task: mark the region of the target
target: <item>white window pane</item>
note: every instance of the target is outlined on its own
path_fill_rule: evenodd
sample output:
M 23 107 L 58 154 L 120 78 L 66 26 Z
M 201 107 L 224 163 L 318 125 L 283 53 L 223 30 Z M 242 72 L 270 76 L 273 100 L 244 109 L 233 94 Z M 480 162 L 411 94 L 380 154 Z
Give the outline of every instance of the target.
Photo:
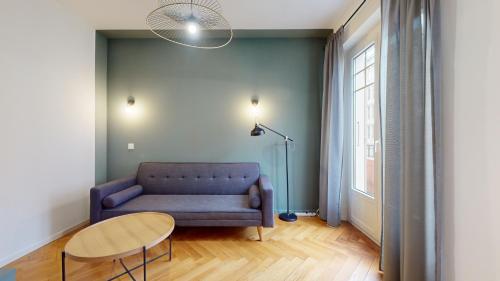
M 374 85 L 365 88 L 366 97 L 365 108 L 365 138 L 364 142 L 365 152 L 364 166 L 365 178 L 365 187 L 364 192 L 372 196 L 374 195 L 375 174 L 374 155 L 374 145 L 375 141 L 374 137 L 375 133 L 374 128 L 374 117 L 375 111 L 373 95 L 374 97 Z
M 364 87 L 365 85 L 365 71 L 359 72 L 361 73 L 356 74 L 355 79 L 355 90 L 359 90 L 359 89 Z
M 367 99 L 369 103 L 374 103 L 375 94 L 374 92 L 375 88 L 374 85 L 369 85 L 371 86 L 367 87 Z
M 375 88 L 374 84 L 375 80 L 375 47 L 371 46 L 357 57 L 353 59 L 354 74 L 352 77 L 354 86 L 353 111 L 353 162 L 354 168 L 353 188 L 359 191 L 367 194 L 373 196 L 375 188 L 375 116 L 377 113 L 375 106 Z
M 368 144 L 367 149 L 367 156 L 365 159 L 365 188 L 364 192 L 370 196 L 374 196 L 375 190 L 375 160 L 372 155 L 371 158 L 369 154 L 375 155 L 374 154 L 374 146 Z
M 366 155 L 365 146 L 365 115 L 365 94 L 364 90 L 360 90 L 355 93 L 354 100 L 354 159 L 355 165 L 354 169 L 355 173 L 354 182 L 354 188 L 359 190 L 365 192 L 365 153 Z
M 365 53 L 362 53 L 362 54 L 355 58 L 355 73 L 356 73 L 364 69 L 365 67 Z
M 375 47 L 373 44 L 371 47 L 366 50 L 366 65 L 369 65 L 374 64 L 375 60 Z
M 374 85 L 371 85 L 365 89 L 366 93 L 366 109 L 365 107 L 366 113 L 365 113 L 367 128 L 367 143 L 369 144 L 373 144 L 374 142 L 374 133 L 375 115 L 374 90 Z
M 373 64 L 372 66 L 368 67 L 366 71 L 366 84 L 369 84 L 374 83 L 375 79 L 375 68 Z

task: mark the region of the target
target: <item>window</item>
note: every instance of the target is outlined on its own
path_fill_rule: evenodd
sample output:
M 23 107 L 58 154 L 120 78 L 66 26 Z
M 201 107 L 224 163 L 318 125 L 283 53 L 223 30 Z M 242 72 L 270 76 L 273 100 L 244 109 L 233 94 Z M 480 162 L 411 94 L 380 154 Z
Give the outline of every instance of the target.
M 354 57 L 352 62 L 353 70 L 352 82 L 353 84 L 353 148 L 354 152 L 353 155 L 354 162 L 353 169 L 353 188 L 368 195 L 373 197 L 375 189 L 375 106 L 375 45 L 373 44 Z

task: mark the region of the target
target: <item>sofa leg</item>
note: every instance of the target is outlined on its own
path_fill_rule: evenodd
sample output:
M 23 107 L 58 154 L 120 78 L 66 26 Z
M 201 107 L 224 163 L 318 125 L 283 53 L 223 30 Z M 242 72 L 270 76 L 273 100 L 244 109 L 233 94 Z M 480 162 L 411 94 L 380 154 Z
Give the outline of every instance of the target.
M 259 239 L 260 241 L 264 241 L 263 232 L 263 226 L 257 226 L 258 236 L 259 234 Z

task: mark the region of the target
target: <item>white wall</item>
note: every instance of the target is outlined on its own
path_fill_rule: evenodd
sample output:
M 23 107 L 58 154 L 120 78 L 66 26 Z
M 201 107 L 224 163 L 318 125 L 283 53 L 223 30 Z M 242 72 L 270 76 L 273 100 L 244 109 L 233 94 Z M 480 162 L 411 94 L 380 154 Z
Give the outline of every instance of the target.
M 91 27 L 68 12 L 55 0 L 34 0 L 12 1 L 1 0 L 0 5 L 0 266 L 32 250 L 56 237 L 67 229 L 88 219 L 88 199 L 89 189 L 94 183 L 94 41 L 95 33 Z
M 498 14 L 500 4 L 499 0 L 483 0 L 479 1 L 461 0 L 442 1 L 443 78 L 444 134 L 444 201 L 444 267 L 446 280 L 468 281 L 473 280 L 489 281 L 500 280 L 500 96 L 500 18 Z

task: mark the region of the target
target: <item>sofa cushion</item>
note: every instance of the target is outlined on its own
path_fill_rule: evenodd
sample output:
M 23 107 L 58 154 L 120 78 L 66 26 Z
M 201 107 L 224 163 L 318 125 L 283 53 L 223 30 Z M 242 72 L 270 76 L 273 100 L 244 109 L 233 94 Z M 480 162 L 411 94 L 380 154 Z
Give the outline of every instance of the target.
M 260 210 L 249 208 L 248 195 L 141 195 L 115 208 L 103 210 L 103 217 L 110 217 L 135 212 L 143 212 L 147 211 L 164 212 L 170 214 L 177 220 L 256 220 L 261 221 L 262 217 Z
M 190 194 L 199 195 L 247 195 L 250 186 L 257 183 L 260 175 L 259 163 L 157 163 L 147 162 L 140 165 L 138 170 L 137 177 L 138 184 L 144 186 L 144 194 L 171 194 L 186 195 Z
M 143 187 L 139 185 L 135 185 L 120 191 L 112 194 L 105 197 L 102 202 L 103 206 L 107 208 L 113 208 L 133 198 L 138 196 L 142 193 L 143 189 Z
M 249 190 L 248 198 L 249 200 L 249 206 L 254 209 L 256 209 L 260 208 L 261 204 L 261 199 L 259 189 L 257 185 L 252 185 Z

